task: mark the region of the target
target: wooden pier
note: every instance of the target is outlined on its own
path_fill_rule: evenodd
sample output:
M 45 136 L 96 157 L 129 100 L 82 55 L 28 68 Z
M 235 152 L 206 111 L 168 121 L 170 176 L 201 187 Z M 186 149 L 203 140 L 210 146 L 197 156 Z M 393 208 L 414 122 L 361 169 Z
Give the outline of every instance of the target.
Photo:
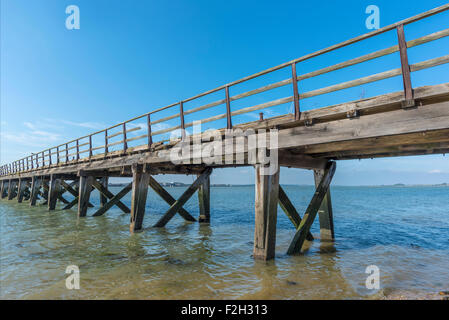
M 114 206 L 130 215 L 130 233 L 141 230 L 145 214 L 148 188 L 153 189 L 170 207 L 153 227 L 164 227 L 177 213 L 188 222 L 209 223 L 214 210 L 210 203 L 210 176 L 214 168 L 252 166 L 255 171 L 255 214 L 254 259 L 272 260 L 275 254 L 277 210 L 279 205 L 291 221 L 296 233 L 288 249 L 288 254 L 300 253 L 306 240 L 313 241 L 310 228 L 318 214 L 321 241 L 333 241 L 334 233 L 330 186 L 339 160 L 449 153 L 449 83 L 412 88 L 412 76 L 414 72 L 449 63 L 449 52 L 443 52 L 438 57 L 412 64 L 408 62 L 408 49 L 449 36 L 449 28 L 415 39 L 407 39 L 404 29 L 407 25 L 449 9 L 448 4 L 419 15 L 269 69 L 91 134 L 39 152 L 0 167 L 1 198 L 21 202 L 27 201 L 34 207 L 39 199 L 50 211 L 60 209 L 65 210 L 78 206 L 78 217 L 86 217 L 89 209 L 94 210 L 93 217 L 101 216 Z M 208 118 L 195 120 L 205 123 L 225 119 L 227 125 L 218 132 L 223 140 L 232 130 L 240 132 L 253 131 L 257 138 L 270 142 L 267 151 L 277 162 L 273 172 L 266 175 L 267 163 L 253 157 L 248 135 L 232 136 L 229 144 L 220 147 L 220 158 L 234 160 L 211 163 L 204 161 L 203 150 L 216 146 L 205 131 L 191 135 L 185 130 L 194 126 L 195 122 L 185 122 L 185 116 L 223 105 L 223 112 Z M 397 33 L 397 45 L 305 74 L 297 74 L 297 64 L 389 31 Z M 403 77 L 403 90 L 379 96 L 301 112 L 301 100 L 389 78 Z M 398 68 L 350 81 L 307 92 L 301 92 L 299 83 L 304 80 L 389 55 L 398 53 Z M 314 170 L 316 190 L 307 208 L 296 208 L 283 190 L 279 180 L 280 166 Z M 197 178 L 178 199 L 173 198 L 153 177 L 160 174 L 194 174 Z M 244 82 L 287 68 L 291 70 L 291 78 L 232 96 L 229 89 Z M 291 96 L 236 110 L 231 107 L 234 101 L 286 86 L 291 86 Z M 236 116 L 292 102 L 294 113 L 233 125 Z M 181 158 L 181 163 L 173 163 L 173 150 L 181 145 L 192 145 L 200 141 L 200 148 Z M 109 177 L 129 177 L 133 180 L 115 195 L 108 188 Z M 186 108 L 187 103 L 218 92 L 223 92 L 223 99 L 194 108 Z M 198 197 L 200 211 L 197 218 L 182 207 L 196 192 Z M 96 208 L 90 203 L 90 194 L 95 188 L 101 194 L 101 206 Z M 177 139 L 165 140 L 156 138 L 174 131 L 180 132 Z M 177 125 L 157 130 L 157 125 L 175 119 L 179 120 Z M 130 192 L 132 200 L 130 208 L 120 200 Z M 134 137 L 129 133 L 145 129 L 145 134 Z M 130 126 L 137 120 L 141 120 L 146 126 Z M 66 192 L 76 198 L 70 202 L 64 198 Z M 270 132 L 276 132 L 276 144 L 271 144 L 273 137 Z M 161 113 L 169 111 L 171 115 L 157 118 Z M 243 141 L 243 150 L 237 147 Z

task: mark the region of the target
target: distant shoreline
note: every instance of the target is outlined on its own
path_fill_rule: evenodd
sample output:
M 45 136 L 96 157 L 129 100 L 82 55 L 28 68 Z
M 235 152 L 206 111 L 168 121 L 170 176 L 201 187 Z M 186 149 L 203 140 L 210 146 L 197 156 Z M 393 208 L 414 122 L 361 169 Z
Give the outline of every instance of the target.
M 369 187 L 371 188 L 378 187 L 376 188 L 389 187 L 401 188 L 403 187 L 407 188 L 408 187 L 449 187 L 449 183 L 444 183 L 440 184 L 411 184 L 409 185 L 405 184 L 383 185 L 335 185 L 332 187 L 361 187 L 365 188 Z M 254 187 L 254 184 L 211 184 L 211 187 Z M 160 184 L 164 187 L 188 187 L 190 184 L 178 182 L 174 182 L 168 183 L 165 182 Z M 127 183 L 111 183 L 107 186 L 112 187 L 123 187 L 129 184 Z M 284 184 L 282 185 L 287 186 L 313 187 L 315 185 Z

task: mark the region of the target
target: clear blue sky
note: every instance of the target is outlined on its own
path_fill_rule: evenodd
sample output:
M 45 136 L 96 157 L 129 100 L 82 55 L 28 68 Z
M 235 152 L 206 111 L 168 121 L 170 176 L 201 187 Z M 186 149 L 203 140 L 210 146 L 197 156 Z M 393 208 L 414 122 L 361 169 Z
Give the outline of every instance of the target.
M 381 27 L 441 5 L 446 1 L 374 1 L 182 1 L 28 0 L 1 0 L 1 160 L 2 164 L 103 128 L 240 78 L 367 32 L 365 8 L 372 3 L 380 8 Z M 436 183 L 449 182 L 449 158 L 443 155 L 339 162 L 334 184 L 353 185 L 405 183 Z M 390 32 L 378 38 L 299 65 L 298 72 L 307 72 L 396 44 L 395 33 Z M 392 55 L 359 68 L 336 72 L 331 75 L 300 83 L 300 91 L 306 91 L 399 67 L 398 55 Z M 307 109 L 401 89 L 402 80 L 398 77 L 370 85 L 301 102 L 302 108 Z M 447 12 L 406 28 L 406 37 L 412 39 L 449 27 L 449 16 Z M 215 170 L 213 183 L 253 183 L 252 168 Z M 414 63 L 447 54 L 449 39 L 442 39 L 437 43 L 410 50 L 410 61 Z M 449 69 L 447 65 L 413 74 L 413 86 L 449 82 Z M 299 170 L 282 170 L 281 183 L 312 184 L 312 173 Z M 80 8 L 81 30 L 67 30 L 65 8 L 72 3 Z M 267 116 L 285 113 L 292 106 L 282 106 L 265 111 Z M 281 72 L 269 80 L 282 80 L 288 77 L 288 72 Z M 162 180 L 190 181 L 191 178 L 175 178 L 166 175 Z M 273 98 L 288 96 L 281 90 L 268 95 Z M 243 102 L 234 108 L 249 106 L 261 100 Z M 232 93 L 250 88 L 243 86 Z

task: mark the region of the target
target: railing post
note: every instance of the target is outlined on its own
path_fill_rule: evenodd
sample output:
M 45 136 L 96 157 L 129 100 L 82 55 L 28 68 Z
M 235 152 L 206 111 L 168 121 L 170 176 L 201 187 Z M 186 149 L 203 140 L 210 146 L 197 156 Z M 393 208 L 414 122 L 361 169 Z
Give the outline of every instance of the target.
M 127 141 L 126 124 L 127 123 L 123 123 L 122 128 L 123 126 L 123 151 L 126 152 L 128 148 Z
M 67 163 L 69 159 L 67 158 L 69 157 L 68 154 L 68 143 L 66 143 L 65 148 L 65 155 L 66 153 L 65 158 L 66 161 L 65 162 Z
M 181 136 L 182 140 L 184 140 L 186 136 L 185 130 L 184 115 L 183 105 L 183 101 L 181 101 L 180 104 L 180 112 L 181 128 Z
M 298 88 L 297 77 L 296 66 L 296 62 L 295 62 L 291 64 L 292 72 L 292 80 L 293 88 L 294 106 L 295 116 L 295 120 L 300 120 L 300 114 L 299 97 Z
M 26 161 L 26 169 L 28 172 L 29 168 L 29 159 L 27 156 Z
M 51 149 L 47 150 L 49 151 L 49 164 L 51 167 L 52 163 L 52 156 Z
M 45 155 L 43 150 L 42 155 L 42 165 L 44 168 L 45 164 Z
M 152 137 L 151 122 L 151 118 L 150 114 L 147 114 L 147 125 L 148 131 L 147 129 L 148 139 L 148 149 L 151 149 L 152 143 Z
M 56 147 L 57 157 L 57 164 L 59 165 L 60 160 L 59 151 L 59 146 Z
M 229 90 L 229 86 L 227 86 L 225 87 L 226 103 L 226 107 L 227 125 L 227 129 L 232 129 L 232 123 L 231 114 L 230 101 Z
M 76 142 L 76 160 L 78 161 L 80 159 L 79 152 L 79 139 L 77 139 Z
M 413 91 L 411 81 L 410 68 L 408 60 L 407 45 L 405 38 L 404 30 L 404 26 L 402 24 L 397 27 L 398 40 L 401 63 L 403 82 L 405 99 L 402 103 L 402 108 L 409 108 L 415 106 L 415 102 L 413 96 Z
M 31 164 L 31 168 L 33 171 L 34 167 L 33 160 L 33 155 L 31 155 L 31 162 L 30 160 Z
M 105 146 L 104 150 L 106 156 L 108 152 L 108 131 L 106 128 L 105 133 Z
M 92 135 L 89 135 L 89 160 L 92 156 Z

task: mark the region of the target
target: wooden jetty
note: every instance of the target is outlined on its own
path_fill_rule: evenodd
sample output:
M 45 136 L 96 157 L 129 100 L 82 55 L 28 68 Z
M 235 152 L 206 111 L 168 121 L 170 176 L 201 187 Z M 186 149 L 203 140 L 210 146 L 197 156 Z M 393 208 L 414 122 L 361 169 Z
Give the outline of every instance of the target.
M 94 217 L 101 216 L 115 205 L 130 216 L 130 232 L 141 231 L 149 187 L 171 206 L 153 227 L 163 227 L 178 213 L 185 221 L 208 223 L 211 219 L 210 190 L 210 176 L 214 168 L 245 166 L 253 166 L 255 170 L 255 216 L 254 259 L 272 260 L 275 255 L 277 208 L 279 204 L 297 230 L 288 250 L 288 254 L 300 253 L 306 240 L 314 240 L 309 228 L 318 214 L 322 241 L 333 241 L 334 233 L 330 186 L 338 160 L 432 154 L 443 154 L 449 152 L 449 83 L 412 88 L 412 72 L 449 63 L 448 54 L 409 65 L 407 52 L 409 48 L 418 46 L 449 36 L 449 28 L 415 39 L 405 39 L 405 26 L 449 9 L 447 4 L 424 13 L 252 75 L 99 131 L 25 157 L 0 167 L 1 197 L 20 202 L 27 201 L 34 207 L 40 198 L 49 210 L 55 210 L 59 201 L 64 211 L 77 205 L 79 217 L 86 217 L 90 204 L 90 194 L 94 188 L 101 193 L 101 206 L 95 209 Z M 179 144 L 200 141 L 201 148 L 208 148 L 213 142 L 202 132 L 189 136 L 184 129 L 193 127 L 195 123 L 185 121 L 186 116 L 222 105 L 224 111 L 206 119 L 196 118 L 204 123 L 225 119 L 227 125 L 218 132 L 224 137 L 231 129 L 252 130 L 268 141 L 271 136 L 267 130 L 276 129 L 277 145 L 268 149 L 270 153 L 276 153 L 278 165 L 270 175 L 264 174 L 267 162 L 251 159 L 247 136 L 243 136 L 245 149 L 236 151 L 237 137 L 231 139 L 231 148 L 223 147 L 221 156 L 235 158 L 240 154 L 245 162 L 206 163 L 198 152 L 191 154 L 180 163 L 173 163 L 171 153 Z M 397 33 L 397 45 L 305 74 L 297 74 L 296 64 L 390 31 Z M 375 97 L 301 112 L 301 100 L 389 78 L 402 76 L 404 90 Z M 300 92 L 298 82 L 389 55 L 398 53 L 398 68 L 307 92 Z M 316 190 L 302 218 L 280 185 L 279 166 L 314 170 Z M 174 199 L 153 177 L 159 174 L 190 174 L 198 177 L 178 199 Z M 229 89 L 237 85 L 282 69 L 291 69 L 291 78 L 232 96 Z M 291 96 L 236 110 L 231 105 L 234 101 L 286 86 L 291 86 Z M 293 102 L 295 112 L 233 126 L 235 116 Z M 108 177 L 131 177 L 132 181 L 115 195 L 108 188 Z M 185 108 L 187 103 L 223 91 L 223 99 L 190 109 Z M 183 207 L 197 191 L 200 211 L 197 219 Z M 175 141 L 156 138 L 176 130 L 181 133 Z M 157 125 L 175 119 L 179 121 L 177 125 L 157 130 Z M 132 196 L 131 209 L 120 200 L 130 192 Z M 130 125 L 136 120 L 144 121 L 144 128 Z M 129 133 L 145 129 L 145 134 L 135 137 Z M 73 194 L 75 200 L 68 202 L 63 193 Z M 163 112 L 169 112 L 170 116 L 158 117 Z

